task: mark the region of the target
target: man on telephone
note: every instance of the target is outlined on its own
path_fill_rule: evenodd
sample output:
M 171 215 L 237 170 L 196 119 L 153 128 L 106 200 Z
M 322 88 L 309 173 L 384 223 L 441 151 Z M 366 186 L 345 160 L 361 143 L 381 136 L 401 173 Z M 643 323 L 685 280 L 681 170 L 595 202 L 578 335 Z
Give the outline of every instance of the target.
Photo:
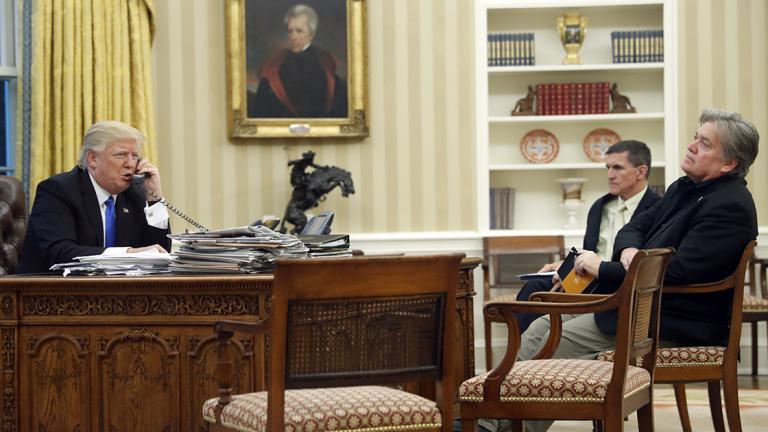
M 137 252 L 153 250 L 164 252 L 170 250 L 171 242 L 167 235 L 170 231 L 167 209 L 159 202 L 162 197 L 160 173 L 157 168 L 147 160 L 141 160 L 139 156 L 145 137 L 140 131 L 126 124 L 115 121 L 101 121 L 94 124 L 86 131 L 78 165 L 70 171 L 55 175 L 39 183 L 30 216 L 18 272 L 23 273 L 46 272 L 53 264 L 73 261 L 73 257 L 118 252 Z M 131 186 L 135 174 L 143 176 L 143 187 Z

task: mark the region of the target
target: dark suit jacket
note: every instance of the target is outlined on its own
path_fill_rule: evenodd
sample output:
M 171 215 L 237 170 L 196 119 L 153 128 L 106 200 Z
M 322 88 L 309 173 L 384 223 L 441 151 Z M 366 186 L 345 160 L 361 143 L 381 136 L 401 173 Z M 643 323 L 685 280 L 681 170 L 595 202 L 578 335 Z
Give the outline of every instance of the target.
M 744 180 L 730 176 L 722 177 L 696 184 L 687 177 L 682 177 L 670 186 L 664 198 L 656 205 L 624 226 L 615 239 L 614 261 L 601 263 L 598 276 L 600 283 L 597 292 L 613 292 L 622 282 L 625 272 L 618 259 L 622 250 L 631 247 L 640 249 L 664 247 L 674 247 L 676 252 L 669 261 L 664 283 L 670 285 L 714 282 L 729 276 L 736 267 L 745 246 L 757 236 L 757 220 L 754 202 Z M 660 334 L 661 339 L 689 345 L 726 344 L 731 300 L 729 291 L 697 295 L 662 295 Z M 595 314 L 596 324 L 606 333 L 616 333 L 616 311 Z
M 585 234 L 583 241 L 583 249 L 592 251 L 596 251 L 597 246 L 599 239 L 600 225 L 602 217 L 602 211 L 604 206 L 612 200 L 617 199 L 616 195 L 607 194 L 595 201 L 589 210 L 587 218 L 587 224 Z M 641 199 L 636 210 L 633 214 L 631 220 L 646 210 L 650 208 L 661 199 L 655 192 L 648 188 Z
M 70 171 L 53 176 L 38 185 L 34 204 L 31 212 L 19 266 L 18 273 L 35 273 L 48 271 L 51 265 L 70 261 L 77 256 L 101 254 L 104 250 L 103 243 L 103 230 L 99 204 L 92 184 L 87 171 L 77 167 Z M 140 189 L 132 187 L 122 193 L 118 194 L 115 206 L 116 228 L 115 247 L 139 247 L 158 244 L 170 251 L 171 240 L 166 236 L 170 231 L 148 226 L 144 212 L 145 197 Z

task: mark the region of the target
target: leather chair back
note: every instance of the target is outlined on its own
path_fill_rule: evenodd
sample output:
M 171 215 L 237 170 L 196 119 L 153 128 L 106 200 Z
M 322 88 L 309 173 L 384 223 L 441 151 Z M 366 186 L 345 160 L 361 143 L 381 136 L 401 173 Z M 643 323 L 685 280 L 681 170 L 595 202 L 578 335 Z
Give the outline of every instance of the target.
M 27 217 L 24 192 L 21 182 L 14 177 L 6 176 L 0 176 L 0 275 L 13 274 L 17 268 L 27 227 Z

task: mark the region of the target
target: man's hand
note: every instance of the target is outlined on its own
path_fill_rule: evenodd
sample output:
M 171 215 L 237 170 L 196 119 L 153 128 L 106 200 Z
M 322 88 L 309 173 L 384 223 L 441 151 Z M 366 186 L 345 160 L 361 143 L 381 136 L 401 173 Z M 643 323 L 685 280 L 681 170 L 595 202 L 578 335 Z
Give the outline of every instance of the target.
M 637 248 L 629 247 L 631 248 L 626 248 L 621 251 L 620 261 L 626 270 L 627 270 L 634 257 L 639 250 Z
M 150 252 L 168 253 L 167 252 L 162 246 L 161 246 L 157 244 L 152 244 L 154 245 L 144 247 L 136 248 L 128 248 L 127 253 Z
M 563 261 L 561 260 L 559 261 L 558 261 L 546 264 L 539 270 L 538 269 L 538 273 L 548 272 L 552 271 L 556 271 L 559 268 Z
M 574 266 L 576 273 L 580 276 L 591 275 L 597 278 L 599 270 L 599 267 L 602 260 L 600 256 L 593 252 L 584 250 L 576 258 Z
M 161 189 L 161 181 L 159 171 L 157 167 L 147 160 L 141 160 L 136 167 L 137 174 L 145 174 L 145 178 L 143 186 L 146 192 L 146 197 L 147 201 L 159 201 L 163 196 Z

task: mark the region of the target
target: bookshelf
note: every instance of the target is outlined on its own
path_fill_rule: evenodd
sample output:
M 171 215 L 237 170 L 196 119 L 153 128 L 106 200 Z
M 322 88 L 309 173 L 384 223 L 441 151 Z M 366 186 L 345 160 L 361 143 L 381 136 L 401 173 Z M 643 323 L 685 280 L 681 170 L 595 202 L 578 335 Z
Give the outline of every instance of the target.
M 476 104 L 478 184 L 477 211 L 479 230 L 483 235 L 522 235 L 532 232 L 550 235 L 582 236 L 583 230 L 564 229 L 565 211 L 561 208 L 562 194 L 558 178 L 586 177 L 582 195 L 581 226 L 585 223 L 588 206 L 607 191 L 604 165 L 588 158 L 583 149 L 583 141 L 590 131 L 600 128 L 610 129 L 625 139 L 637 139 L 649 145 L 653 156 L 650 184 L 667 186 L 679 176 L 677 141 L 676 58 L 676 2 L 671 0 L 477 0 L 475 12 L 476 32 Z M 637 113 L 627 113 L 511 116 L 510 112 L 520 98 L 525 97 L 529 86 L 536 88 L 537 84 L 588 83 L 593 82 L 617 83 L 620 93 L 629 97 Z M 638 31 L 663 29 L 664 60 L 660 62 L 636 63 L 613 63 L 611 33 L 615 31 Z M 488 34 L 519 34 L 534 33 L 534 65 L 516 66 L 488 66 Z M 556 29 L 556 18 L 567 12 L 577 12 L 588 18 L 587 33 L 579 53 L 582 65 L 562 65 L 565 54 Z M 549 163 L 535 164 L 528 161 L 520 151 L 520 139 L 533 129 L 543 129 L 555 135 L 559 144 L 558 156 Z M 490 230 L 490 188 L 515 188 L 514 225 L 511 229 Z

